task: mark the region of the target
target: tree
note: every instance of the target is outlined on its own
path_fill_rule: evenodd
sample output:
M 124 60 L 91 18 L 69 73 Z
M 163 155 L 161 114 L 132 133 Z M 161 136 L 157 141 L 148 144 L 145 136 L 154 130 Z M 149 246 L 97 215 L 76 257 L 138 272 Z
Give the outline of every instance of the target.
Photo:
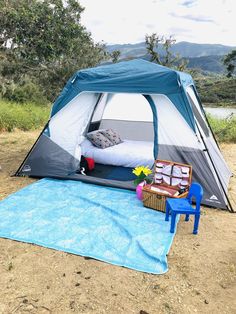
M 155 33 L 154 33 L 150 35 L 146 35 L 145 38 L 146 49 L 148 53 L 151 57 L 151 61 L 168 67 L 175 67 L 179 70 L 181 70 L 181 71 L 185 69 L 187 65 L 187 60 L 181 58 L 179 54 L 174 55 L 171 51 L 171 49 L 172 45 L 176 43 L 176 41 L 171 35 L 169 38 L 163 37 L 165 36 L 160 36 Z
M 118 50 L 114 50 L 110 55 L 111 58 L 113 63 L 117 63 L 121 54 L 121 51 Z
M 223 61 L 225 66 L 226 66 L 227 72 L 227 77 L 232 77 L 235 70 L 236 62 L 236 50 L 232 50 L 231 52 L 226 55 Z
M 52 100 L 68 79 L 75 71 L 82 68 L 94 66 L 107 57 L 103 44 L 98 43 L 94 43 L 90 34 L 80 22 L 81 14 L 85 9 L 75 0 L 0 0 L 1 11 L 0 12 L 0 39 L 1 51 L 7 57 L 2 66 L 1 76 L 7 76 L 16 81 L 26 75 L 29 76 L 46 90 L 48 97 Z

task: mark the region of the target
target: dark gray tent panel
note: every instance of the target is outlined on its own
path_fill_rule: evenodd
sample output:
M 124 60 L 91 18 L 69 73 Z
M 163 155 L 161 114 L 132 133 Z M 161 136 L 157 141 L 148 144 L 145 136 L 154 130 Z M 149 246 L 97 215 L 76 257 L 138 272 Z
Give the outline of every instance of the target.
M 17 176 L 26 175 L 40 177 L 50 177 L 66 179 L 81 180 L 86 182 L 128 189 L 134 189 L 132 174 L 132 168 L 142 164 L 152 166 L 156 158 L 191 164 L 193 168 L 193 179 L 201 184 L 204 189 L 203 204 L 226 209 L 231 207 L 227 195 L 228 186 L 231 173 L 223 158 L 209 125 L 190 75 L 163 67 L 156 64 L 140 60 L 133 60 L 79 71 L 70 79 L 53 106 L 50 119 L 47 125 L 37 141 L 16 173 Z M 114 129 L 122 136 L 123 143 L 104 149 L 95 148 L 86 138 L 87 133 L 95 130 L 108 128 Z M 81 155 L 93 158 L 96 164 L 95 170 L 84 176 L 76 172 L 80 166 Z

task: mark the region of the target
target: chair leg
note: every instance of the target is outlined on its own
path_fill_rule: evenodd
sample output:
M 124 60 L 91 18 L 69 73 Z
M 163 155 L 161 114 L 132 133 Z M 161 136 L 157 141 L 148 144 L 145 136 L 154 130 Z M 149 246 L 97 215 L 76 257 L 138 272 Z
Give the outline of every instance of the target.
M 176 214 L 172 212 L 171 215 L 171 222 L 170 233 L 174 233 L 175 231 L 176 216 Z
M 186 214 L 185 219 L 185 221 L 189 221 L 189 214 Z
M 166 210 L 165 221 L 169 221 L 169 215 L 170 209 L 168 203 L 166 203 Z
M 195 215 L 194 224 L 193 234 L 197 234 L 198 233 L 198 229 L 200 217 L 200 214 L 196 214 L 198 215 Z

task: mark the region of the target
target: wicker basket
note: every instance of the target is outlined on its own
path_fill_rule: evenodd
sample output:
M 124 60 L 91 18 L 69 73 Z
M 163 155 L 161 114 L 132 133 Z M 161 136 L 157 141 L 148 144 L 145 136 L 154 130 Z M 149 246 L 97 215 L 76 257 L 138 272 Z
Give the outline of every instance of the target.
M 150 190 L 150 186 L 146 186 L 142 188 L 143 201 L 143 205 L 146 207 L 154 209 L 159 211 L 164 212 L 166 211 L 166 198 L 171 196 L 162 195 L 156 192 Z M 183 198 L 187 196 L 189 192 L 185 192 L 177 197 L 174 198 Z
M 142 192 L 143 200 L 143 205 L 146 207 L 163 212 L 165 212 L 166 208 L 166 198 L 172 197 L 175 198 L 183 198 L 187 197 L 188 193 L 188 190 L 192 180 L 192 168 L 191 166 L 186 164 L 182 164 L 175 162 L 163 160 L 156 160 L 155 163 L 155 174 L 157 170 L 157 163 L 162 163 L 166 165 L 169 165 L 181 167 L 185 167 L 189 168 L 189 171 L 188 186 L 185 192 L 176 196 L 174 194 L 179 190 L 179 186 L 171 186 L 165 183 L 157 184 L 155 181 L 154 183 L 143 186 Z M 168 189 L 166 190 L 171 190 L 171 192 L 173 191 L 173 196 L 170 196 L 163 193 L 151 190 L 151 189 L 154 186 L 158 188 L 164 187 Z M 172 182 L 172 177 L 174 178 L 176 177 L 172 176 L 171 175 L 170 182 Z
M 143 205 L 146 207 L 154 209 L 160 211 L 165 212 L 166 202 L 166 197 L 158 194 L 154 193 L 148 191 L 143 188 Z

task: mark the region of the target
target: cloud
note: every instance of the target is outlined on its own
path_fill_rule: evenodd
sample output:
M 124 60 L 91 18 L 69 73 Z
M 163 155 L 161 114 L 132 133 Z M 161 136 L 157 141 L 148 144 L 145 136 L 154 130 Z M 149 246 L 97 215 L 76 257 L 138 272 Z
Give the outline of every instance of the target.
M 188 0 L 181 3 L 182 6 L 190 7 L 194 7 L 192 6 L 196 5 L 197 0 Z
M 146 28 L 150 29 L 154 29 L 156 27 L 154 26 L 156 25 L 152 24 L 149 23 L 145 25 L 146 27 Z
M 189 14 L 183 15 L 179 15 L 175 13 L 170 13 L 170 15 L 177 18 L 181 18 L 194 21 L 199 22 L 204 22 L 215 23 L 215 21 L 211 18 L 206 16 L 200 15 L 193 15 Z
M 219 0 L 214 2 L 214 6 L 212 10 L 208 9 L 210 1 L 202 0 L 147 0 L 143 1 L 131 0 L 121 0 L 117 1 L 105 0 L 100 0 L 98 5 L 94 5 L 95 0 L 81 0 L 79 2 L 86 8 L 81 17 L 81 22 L 92 34 L 94 41 L 103 41 L 107 43 L 133 43 L 144 40 L 146 34 L 157 33 L 165 36 L 174 35 L 178 41 L 189 41 L 201 43 L 220 43 L 235 46 L 235 31 L 233 26 L 235 23 L 235 0 Z
M 101 20 L 97 20 L 93 19 L 95 20 L 91 20 L 91 25 L 96 26 L 98 26 L 102 24 L 102 21 Z
M 180 34 L 188 34 L 192 32 L 188 29 L 179 27 L 170 27 L 169 29 L 170 33 L 175 34 L 173 35 Z

